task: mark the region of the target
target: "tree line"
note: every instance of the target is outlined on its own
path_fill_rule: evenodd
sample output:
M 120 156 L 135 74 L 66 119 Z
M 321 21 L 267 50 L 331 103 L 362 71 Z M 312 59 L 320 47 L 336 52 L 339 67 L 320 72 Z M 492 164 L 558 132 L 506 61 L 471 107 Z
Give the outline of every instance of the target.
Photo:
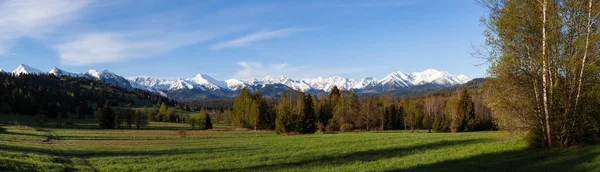
M 271 103 L 261 96 L 260 92 L 252 93 L 247 89 L 242 89 L 239 95 L 235 100 L 232 109 L 216 114 L 218 120 L 237 127 L 247 128 L 257 130 L 273 130 L 283 134 L 305 134 L 314 133 L 318 131 L 328 133 L 339 131 L 365 130 L 370 131 L 395 130 L 415 130 L 420 129 L 438 132 L 452 132 L 490 130 L 496 129 L 491 117 L 491 111 L 485 104 L 479 90 L 474 95 L 466 89 L 462 89 L 455 92 L 444 94 L 437 94 L 423 97 L 403 98 L 397 99 L 384 96 L 375 96 L 361 97 L 352 91 L 341 91 L 335 86 L 329 94 L 320 96 L 313 95 L 294 90 L 282 92 L 276 102 Z
M 82 119 L 93 115 L 96 108 L 100 107 L 105 104 L 108 99 L 109 105 L 115 107 L 136 106 L 151 106 L 155 104 L 165 103 L 170 106 L 182 105 L 176 101 L 138 89 L 130 90 L 112 85 L 101 81 L 92 80 L 81 77 L 74 77 L 64 76 L 60 77 L 50 74 L 27 74 L 15 75 L 11 73 L 0 72 L 0 114 L 9 114 L 40 115 L 51 118 L 78 118 Z
M 146 127 L 150 121 L 155 122 L 165 122 L 189 124 L 194 129 L 212 129 L 213 127 L 211 117 L 204 108 L 201 109 L 199 115 L 181 115 L 185 112 L 189 112 L 181 106 L 170 107 L 163 103 L 157 107 L 132 108 L 130 107 L 123 108 L 115 107 L 111 107 L 107 101 L 101 108 L 98 108 L 94 116 L 99 123 L 99 127 L 106 129 L 115 129 L 127 128 L 131 129 L 134 124 L 137 129 L 141 129 Z

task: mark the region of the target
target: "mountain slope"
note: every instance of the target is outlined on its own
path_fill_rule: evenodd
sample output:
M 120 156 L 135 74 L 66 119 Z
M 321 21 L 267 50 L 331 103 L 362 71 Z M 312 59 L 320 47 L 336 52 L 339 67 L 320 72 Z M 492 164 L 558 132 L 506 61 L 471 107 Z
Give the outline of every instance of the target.
M 100 71 L 94 70 L 90 70 L 84 74 L 85 77 L 98 80 L 124 88 L 130 89 L 134 89 L 133 88 L 128 80 L 107 70 Z
M 54 68 L 52 69 L 47 73 L 50 74 L 57 76 L 65 76 L 78 77 L 82 77 L 85 75 L 78 73 L 74 73 L 65 71 L 56 67 L 52 67 Z
M 12 73 L 18 76 L 18 75 L 23 74 L 40 74 L 44 73 L 42 71 L 31 67 L 23 64 L 20 64 L 17 68 L 12 71 Z

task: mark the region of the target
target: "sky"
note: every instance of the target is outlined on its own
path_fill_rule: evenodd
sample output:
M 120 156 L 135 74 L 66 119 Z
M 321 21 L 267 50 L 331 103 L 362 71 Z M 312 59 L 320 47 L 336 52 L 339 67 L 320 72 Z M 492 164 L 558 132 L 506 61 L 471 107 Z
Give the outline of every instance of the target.
M 484 28 L 479 19 L 487 13 L 483 6 L 472 0 L 312 0 L 285 1 L 275 0 L 232 1 L 220 0 L 51 0 L 0 0 L 0 68 L 10 72 L 21 63 L 47 72 L 54 66 L 70 72 L 84 72 L 90 69 L 107 70 L 126 77 L 143 76 L 169 79 L 194 77 L 198 73 L 207 74 L 218 80 L 256 78 L 285 75 L 294 78 L 324 77 L 337 75 L 357 79 L 368 77 L 383 78 L 394 71 L 419 72 L 430 68 L 457 74 L 464 74 L 472 78 L 486 76 L 487 65 L 472 56 L 473 47 L 482 45 L 485 39 L 483 35 Z

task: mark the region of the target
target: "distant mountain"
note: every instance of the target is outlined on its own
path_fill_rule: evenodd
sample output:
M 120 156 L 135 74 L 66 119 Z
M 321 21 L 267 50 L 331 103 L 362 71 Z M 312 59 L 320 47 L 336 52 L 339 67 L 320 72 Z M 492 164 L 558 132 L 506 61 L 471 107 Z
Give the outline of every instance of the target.
M 103 81 L 107 83 L 115 85 L 119 87 L 130 89 L 134 89 L 133 88 L 131 84 L 128 80 L 121 76 L 115 74 L 107 70 L 100 71 L 94 70 L 90 70 L 84 74 L 85 77 L 98 80 Z
M 320 77 L 316 78 L 302 79 L 301 81 L 307 84 L 313 89 L 317 90 L 321 90 L 329 92 L 335 86 L 336 86 L 340 89 L 344 90 L 357 89 L 359 86 L 358 90 L 362 88 L 360 83 L 363 81 L 361 81 L 355 80 L 338 76 L 333 76 L 335 77 L 328 77 L 324 78 Z
M 432 69 L 427 69 L 426 71 L 420 72 L 407 73 L 399 71 L 390 74 L 376 84 L 369 85 L 365 87 L 362 91 L 366 93 L 377 93 L 395 90 L 400 90 L 410 88 L 442 88 L 465 83 L 470 79 L 463 75 L 456 76 L 444 71 L 439 71 Z
M 0 72 L 6 72 L 4 70 L 0 68 Z
M 136 77 L 128 79 L 106 70 L 100 71 L 94 70 L 90 70 L 85 73 L 78 73 L 68 72 L 55 67 L 47 73 L 53 75 L 60 76 L 83 77 L 106 82 L 123 88 L 130 89 L 137 88 L 150 91 L 160 95 L 164 95 L 179 100 L 188 100 L 214 98 L 226 98 L 235 97 L 240 89 L 247 88 L 252 91 L 261 91 L 264 96 L 277 96 L 281 92 L 289 89 L 293 89 L 320 95 L 330 91 L 335 86 L 343 90 L 352 90 L 358 93 L 367 94 L 384 94 L 405 95 L 422 92 L 425 90 L 432 90 L 445 88 L 466 83 L 471 80 L 463 75 L 453 75 L 447 72 L 428 69 L 422 72 L 416 72 L 410 73 L 398 71 L 399 72 L 393 72 L 382 79 L 378 80 L 372 77 L 368 77 L 358 80 L 343 77 L 339 76 L 308 78 L 296 80 L 285 76 L 271 77 L 273 76 L 267 76 L 261 79 L 252 78 L 248 79 L 230 79 L 223 81 L 217 80 L 206 74 L 198 74 L 192 78 L 166 79 L 161 79 L 149 77 Z M 21 64 L 12 73 L 17 75 L 22 74 L 40 74 L 44 73 L 37 69 Z
M 23 74 L 40 74 L 45 73 L 39 70 L 23 64 L 20 64 L 17 68 L 12 71 L 12 73 L 18 76 L 18 75 Z
M 68 72 L 60 69 L 56 67 L 55 67 L 48 72 L 50 74 L 52 74 L 58 76 L 66 76 L 77 77 L 81 77 L 85 75 L 78 73 L 76 73 Z

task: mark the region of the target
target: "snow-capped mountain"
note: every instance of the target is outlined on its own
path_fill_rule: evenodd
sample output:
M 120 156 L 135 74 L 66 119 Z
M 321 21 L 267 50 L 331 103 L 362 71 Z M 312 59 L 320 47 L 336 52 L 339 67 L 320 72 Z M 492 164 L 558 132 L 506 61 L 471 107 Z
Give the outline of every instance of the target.
M 443 72 L 431 69 L 420 72 L 415 72 L 411 73 L 401 72 L 393 72 L 381 80 L 378 80 L 372 77 L 368 77 L 360 80 L 356 80 L 339 76 L 310 78 L 297 80 L 284 76 L 275 77 L 267 76 L 262 79 L 251 78 L 243 80 L 235 79 L 229 79 L 225 81 L 220 81 L 204 74 L 198 74 L 196 77 L 187 79 L 164 80 L 146 77 L 139 77 L 131 79 L 132 86 L 136 88 L 145 89 L 153 91 L 158 90 L 165 90 L 170 91 L 186 89 L 190 90 L 193 89 L 207 90 L 236 91 L 246 87 L 255 88 L 263 88 L 270 85 L 283 85 L 301 91 L 321 91 L 328 92 L 335 86 L 343 90 L 351 90 L 370 92 L 382 92 L 386 91 L 410 88 L 418 86 L 426 86 L 434 88 L 441 88 L 464 83 L 469 81 L 468 77 L 461 75 L 456 76 L 447 72 Z
M 409 73 L 398 71 L 390 74 L 376 84 L 365 87 L 364 92 L 381 92 L 416 87 L 422 87 L 439 88 L 448 87 L 453 85 L 462 84 L 467 82 L 471 79 L 463 75 L 456 76 L 444 71 L 439 71 L 432 69 L 428 69 L 422 72 L 417 72 Z
M 115 74 L 107 70 L 100 71 L 94 70 L 90 70 L 84 74 L 85 77 L 102 81 L 124 88 L 132 89 L 131 83 L 129 81 L 123 77 Z
M 228 86 L 227 83 L 223 81 L 219 81 L 213 78 L 208 75 L 203 74 L 199 74 L 195 77 L 190 79 L 190 81 L 194 81 L 193 82 L 206 88 L 212 90 L 216 90 L 229 87 Z
M 414 80 L 412 81 L 413 85 L 435 84 L 445 86 L 450 86 L 464 83 L 468 81 L 468 77 L 467 79 L 464 75 L 459 76 L 461 77 L 455 76 L 445 71 L 439 71 L 432 69 L 427 69 L 426 71 L 420 72 L 410 73 L 414 76 Z
M 290 77 L 284 76 L 276 77 L 266 76 L 263 80 L 262 84 L 263 86 L 267 85 L 280 84 L 285 85 L 296 90 L 305 91 L 307 91 L 311 89 L 312 87 L 308 84 L 299 80 L 295 80 L 288 78 Z M 259 82 L 253 81 L 255 82 L 253 83 L 261 83 Z
M 44 73 L 42 71 L 31 67 L 23 64 L 20 64 L 16 69 L 12 71 L 12 73 L 18 76 L 18 75 L 23 74 L 40 74 Z
M 378 80 L 372 77 L 368 77 L 363 79 L 362 80 L 354 85 L 353 89 L 362 89 L 370 85 L 376 85 L 378 82 Z
M 171 90 L 192 89 L 209 90 L 213 90 L 228 89 L 228 84 L 224 81 L 219 81 L 213 78 L 208 75 L 203 74 L 199 74 L 192 78 L 186 79 L 182 78 L 173 80 L 159 79 L 148 77 L 136 77 L 131 79 L 130 82 L 134 84 L 131 85 L 136 88 L 145 89 L 153 91 L 158 90 Z
M 320 77 L 315 78 L 303 79 L 301 81 L 307 84 L 313 89 L 327 91 L 327 92 L 331 90 L 334 86 L 336 86 L 340 89 L 344 90 L 353 89 L 358 86 L 360 88 L 362 88 L 359 83 L 363 82 L 361 81 L 355 80 L 338 76 L 334 76 L 332 77 L 328 77 L 324 78 Z
M 231 90 L 239 90 L 249 86 L 251 86 L 251 84 L 247 84 L 246 82 L 236 79 L 229 79 L 225 81 L 227 85 L 227 88 Z
M 0 72 L 4 72 L 4 70 L 0 68 Z
M 357 92 L 368 93 L 380 93 L 389 91 L 413 88 L 422 89 L 432 89 L 443 88 L 465 83 L 471 80 L 466 75 L 453 75 L 447 72 L 430 69 L 420 72 L 414 72 L 410 73 L 398 71 L 390 74 L 380 80 L 370 77 L 358 80 L 338 76 L 309 78 L 296 80 L 285 76 L 274 77 L 268 76 L 261 79 L 252 78 L 248 79 L 230 79 L 223 81 L 217 80 L 206 74 L 199 74 L 192 78 L 166 79 L 160 79 L 149 77 L 136 77 L 129 80 L 112 72 L 106 70 L 100 71 L 94 70 L 90 70 L 84 73 L 79 73 L 67 72 L 54 66 L 47 74 L 60 76 L 83 77 L 103 81 L 121 87 L 129 89 L 137 88 L 152 91 L 158 94 L 164 95 L 173 96 L 182 100 L 188 100 L 201 97 L 209 98 L 220 97 L 234 97 L 239 90 L 243 88 L 248 88 L 254 91 L 262 91 L 267 94 L 276 96 L 279 92 L 284 91 L 290 88 L 297 90 L 319 94 L 330 91 L 335 86 L 342 90 L 353 90 Z M 22 74 L 45 74 L 39 70 L 23 64 L 20 64 L 12 73 L 17 75 Z
M 74 73 L 65 71 L 56 67 L 52 67 L 54 68 L 52 69 L 48 72 L 48 74 L 52 74 L 56 76 L 64 76 L 79 77 L 83 77 L 84 75 L 85 74 L 78 73 Z

